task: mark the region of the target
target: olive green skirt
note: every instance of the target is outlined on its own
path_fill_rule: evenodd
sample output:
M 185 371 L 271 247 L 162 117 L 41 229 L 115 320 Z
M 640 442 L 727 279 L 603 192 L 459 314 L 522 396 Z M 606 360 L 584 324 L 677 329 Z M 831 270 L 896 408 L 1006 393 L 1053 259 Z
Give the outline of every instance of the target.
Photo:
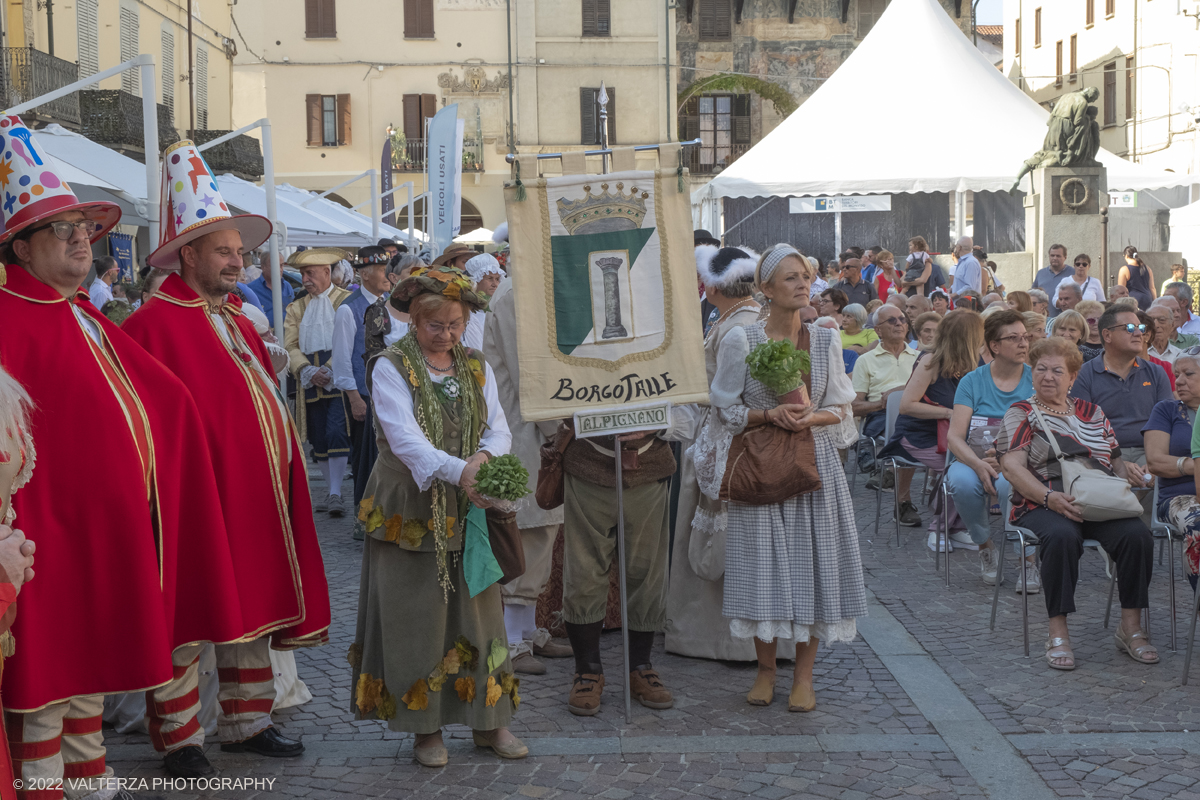
M 464 724 L 478 731 L 507 727 L 519 702 L 519 683 L 509 662 L 500 589 L 496 584 L 471 599 L 465 580 L 461 554 L 448 554 L 452 589 L 447 600 L 437 580 L 436 553 L 405 550 L 392 543 L 369 537 L 364 542 L 356 638 L 347 657 L 354 669 L 351 702 L 356 719 L 384 719 L 391 730 L 427 734 L 449 724 Z

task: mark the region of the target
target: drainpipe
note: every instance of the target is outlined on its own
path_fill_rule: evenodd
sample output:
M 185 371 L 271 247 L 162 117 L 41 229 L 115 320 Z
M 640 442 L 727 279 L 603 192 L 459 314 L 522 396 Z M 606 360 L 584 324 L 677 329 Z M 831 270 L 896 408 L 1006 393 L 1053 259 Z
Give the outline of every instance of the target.
M 508 143 L 509 153 L 515 153 L 515 136 L 514 129 L 515 125 L 514 108 L 514 86 L 512 52 L 512 37 L 511 0 L 506 0 L 506 22 L 508 57 L 508 94 L 509 110 Z
M 670 47 L 671 13 L 673 6 L 672 0 L 665 0 L 665 26 L 664 30 L 665 40 L 664 53 L 665 57 L 666 117 L 666 142 L 673 142 L 671 126 L 671 109 L 674 104 L 674 97 L 672 93 Z
M 193 15 L 192 0 L 188 0 L 186 9 L 187 17 L 187 22 L 188 84 L 190 129 L 192 138 L 195 137 L 196 120 L 195 111 L 194 72 L 193 66 L 194 62 L 192 21 Z
M 53 9 L 53 0 L 46 0 L 47 10 L 47 26 L 48 48 L 48 53 L 52 58 L 55 54 L 54 45 Z

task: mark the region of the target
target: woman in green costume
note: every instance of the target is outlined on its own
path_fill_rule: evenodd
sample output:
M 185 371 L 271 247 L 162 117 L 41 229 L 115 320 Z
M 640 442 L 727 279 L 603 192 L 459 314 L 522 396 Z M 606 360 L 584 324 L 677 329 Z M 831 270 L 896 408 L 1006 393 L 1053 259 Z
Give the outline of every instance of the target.
M 416 733 L 414 756 L 420 764 L 437 767 L 448 763 L 440 728 L 455 723 L 472 727 L 475 744 L 506 758 L 524 758 L 529 750 L 506 728 L 519 701 L 517 680 L 509 662 L 500 589 L 495 583 L 471 598 L 464 575 L 463 556 L 464 525 L 469 505 L 489 506 L 474 488 L 476 472 L 490 458 L 508 453 L 511 439 L 491 370 L 480 354 L 459 344 L 471 312 L 486 307 L 463 271 L 447 267 L 422 267 L 398 284 L 389 300 L 397 310 L 411 315 L 411 329 L 402 339 L 368 359 L 367 371 L 380 451 L 358 512 L 367 534 L 364 546 L 356 638 L 348 657 L 354 669 L 353 700 L 356 718 L 385 720 L 392 730 Z

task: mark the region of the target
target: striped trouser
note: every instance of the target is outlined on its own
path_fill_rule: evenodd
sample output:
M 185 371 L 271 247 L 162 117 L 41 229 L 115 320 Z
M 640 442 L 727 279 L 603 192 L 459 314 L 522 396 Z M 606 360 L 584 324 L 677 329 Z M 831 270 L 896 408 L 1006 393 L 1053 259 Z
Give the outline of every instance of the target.
M 116 785 L 111 768 L 106 767 L 102 728 L 103 695 L 94 695 L 55 703 L 33 712 L 5 712 L 5 723 L 13 765 L 15 779 L 20 779 L 24 786 L 34 788 L 17 791 L 19 800 L 56 800 L 65 796 L 69 800 L 104 800 L 115 795 Z M 54 789 L 40 788 L 46 786 L 62 786 Z
M 274 674 L 270 661 L 268 636 L 246 643 L 215 646 L 219 685 L 218 697 L 221 708 L 217 731 L 224 742 L 242 741 L 271 726 L 270 714 L 275 700 Z M 186 746 L 203 744 L 206 733 L 196 717 L 200 709 L 198 664 L 202 644 L 178 647 L 173 653 L 174 677 L 169 684 L 147 693 L 147 720 L 152 743 L 156 751 L 166 753 Z

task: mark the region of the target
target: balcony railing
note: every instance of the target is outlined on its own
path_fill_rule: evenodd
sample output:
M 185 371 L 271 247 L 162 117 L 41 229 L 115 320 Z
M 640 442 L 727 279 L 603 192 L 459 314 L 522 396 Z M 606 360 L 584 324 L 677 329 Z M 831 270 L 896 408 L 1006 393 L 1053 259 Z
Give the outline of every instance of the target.
M 122 90 L 93 90 L 80 92 L 81 132 L 88 138 L 140 160 L 144 157 L 145 146 L 143 124 L 142 98 Z M 171 109 L 162 104 L 157 104 L 157 110 L 160 150 L 181 139 L 173 125 Z
M 0 99 L 8 108 L 61 88 L 78 80 L 78 64 L 54 57 L 30 47 L 20 48 L 0 48 Z M 56 122 L 79 126 L 81 121 L 80 99 L 77 91 L 33 109 L 31 114 Z
M 718 147 L 690 147 L 684 149 L 685 164 L 689 169 L 691 175 L 714 175 L 719 173 L 729 166 L 739 157 L 751 148 L 750 144 L 733 144 L 728 146 Z
M 397 162 L 394 166 L 394 171 L 405 172 L 422 172 L 426 170 L 427 148 L 427 141 L 411 139 L 406 141 Z M 464 138 L 462 163 L 460 168 L 464 172 L 478 172 L 483 171 L 483 144 L 481 140 L 469 138 Z
M 204 157 L 213 171 L 218 174 L 231 173 L 246 180 L 257 181 L 263 176 L 264 164 L 260 141 L 250 136 L 243 134 L 204 151 Z M 199 146 L 230 132 L 226 130 L 196 130 L 187 132 L 190 138 Z

